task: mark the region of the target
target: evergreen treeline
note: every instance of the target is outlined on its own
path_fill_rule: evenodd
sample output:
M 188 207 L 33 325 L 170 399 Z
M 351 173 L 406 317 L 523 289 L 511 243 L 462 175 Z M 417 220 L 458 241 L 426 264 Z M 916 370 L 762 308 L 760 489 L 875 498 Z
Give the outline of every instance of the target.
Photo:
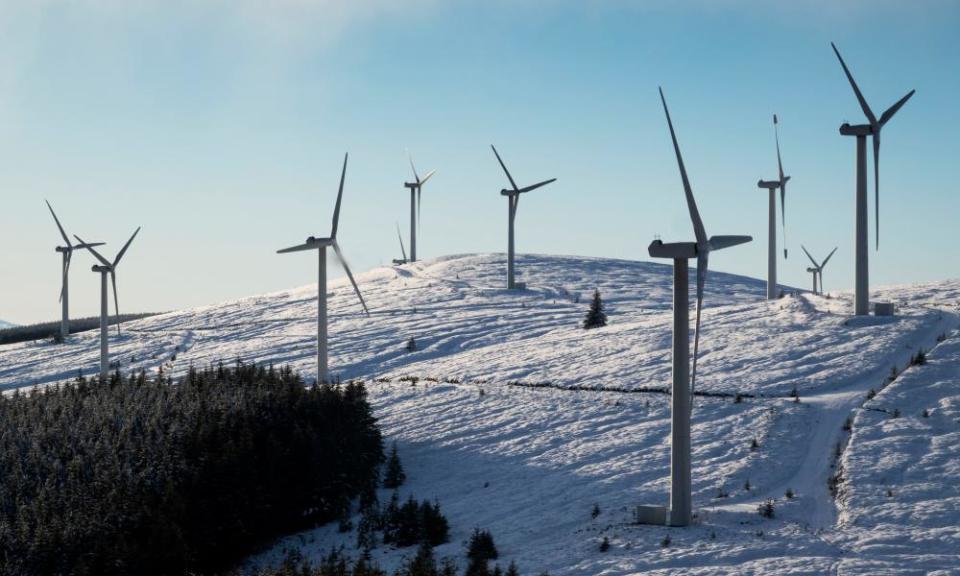
M 191 372 L 176 382 L 140 374 L 123 379 L 117 373 L 107 382 L 81 379 L 25 395 L 0 396 L 0 575 L 149 575 L 213 572 L 228 567 L 274 537 L 337 518 L 361 492 L 375 490 L 383 454 L 382 440 L 362 385 L 307 387 L 293 371 L 240 364 Z
M 60 335 L 60 320 L 57 321 L 0 329 L 0 345 L 47 339 L 58 339 Z M 100 325 L 100 317 L 88 317 L 70 320 L 70 330 L 71 334 L 97 329 Z M 138 313 L 134 314 L 121 314 L 120 319 L 123 323 L 156 315 L 158 313 Z M 112 326 L 116 324 L 116 316 L 109 316 L 108 325 Z

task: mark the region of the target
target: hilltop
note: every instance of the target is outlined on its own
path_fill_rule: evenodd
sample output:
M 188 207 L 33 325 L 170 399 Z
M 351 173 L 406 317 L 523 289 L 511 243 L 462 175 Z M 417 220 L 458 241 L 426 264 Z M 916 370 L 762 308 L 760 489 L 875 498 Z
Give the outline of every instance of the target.
M 593 258 L 521 255 L 518 264 L 529 290 L 505 291 L 503 254 L 451 256 L 397 267 L 376 268 L 357 277 L 372 314 L 366 318 L 346 280 L 330 284 L 331 371 L 342 379 L 364 379 L 388 442 L 396 439 L 409 477 L 400 494 L 440 500 L 451 523 L 451 542 L 439 547 L 436 554 L 462 557 L 462 543 L 475 525 L 492 530 L 503 558 L 515 559 L 523 572 L 628 574 L 639 570 L 798 573 L 867 573 L 904 566 L 947 569 L 960 564 L 960 504 L 948 472 L 959 457 L 960 349 L 956 347 L 960 280 L 878 290 L 879 297 L 899 303 L 896 318 L 852 318 L 849 293 L 818 296 L 788 288 L 783 299 L 767 302 L 764 281 L 711 271 L 707 287 L 698 381 L 694 412 L 693 492 L 698 525 L 684 530 L 632 525 L 633 505 L 666 502 L 669 473 L 669 397 L 662 393 L 670 384 L 671 268 L 662 264 Z M 310 286 L 132 321 L 110 343 L 123 368 L 179 372 L 221 360 L 293 365 L 309 379 L 315 375 L 316 287 Z M 45 342 L 0 346 L 0 389 L 47 384 L 97 370 L 97 334 L 79 334 L 60 346 Z M 316 556 L 341 543 L 351 550 L 356 538 L 329 526 L 287 539 L 254 560 L 270 563 L 290 545 Z M 610 326 L 585 332 L 579 325 L 595 287 L 607 304 Z M 388 567 L 414 551 L 379 548 L 373 557 Z M 935 494 L 946 494 L 943 512 L 917 514 Z M 775 519 L 760 518 L 757 506 L 775 498 Z M 921 462 L 929 482 L 920 489 L 910 464 Z M 828 491 L 827 477 L 842 472 L 837 500 Z M 927 351 L 930 365 L 906 368 L 919 350 Z M 597 551 L 604 535 L 612 545 L 607 553 Z M 900 376 L 887 387 L 892 368 Z M 406 350 L 412 337 L 417 351 Z M 602 512 L 591 518 L 594 503 Z

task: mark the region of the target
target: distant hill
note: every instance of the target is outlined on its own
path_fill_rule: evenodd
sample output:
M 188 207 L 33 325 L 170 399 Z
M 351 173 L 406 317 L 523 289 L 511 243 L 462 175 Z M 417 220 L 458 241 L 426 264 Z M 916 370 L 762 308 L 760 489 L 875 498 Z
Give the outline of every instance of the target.
M 11 328 L 16 326 L 15 324 L 0 320 L 0 329 Z

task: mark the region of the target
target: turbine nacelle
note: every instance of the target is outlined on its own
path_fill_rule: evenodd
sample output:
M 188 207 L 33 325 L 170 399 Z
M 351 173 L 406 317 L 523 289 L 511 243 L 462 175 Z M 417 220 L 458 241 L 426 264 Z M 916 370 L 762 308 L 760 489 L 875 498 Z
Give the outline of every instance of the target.
M 868 124 L 852 125 L 848 123 L 844 123 L 840 127 L 839 131 L 841 135 L 852 136 L 866 136 L 874 134 L 873 127 Z

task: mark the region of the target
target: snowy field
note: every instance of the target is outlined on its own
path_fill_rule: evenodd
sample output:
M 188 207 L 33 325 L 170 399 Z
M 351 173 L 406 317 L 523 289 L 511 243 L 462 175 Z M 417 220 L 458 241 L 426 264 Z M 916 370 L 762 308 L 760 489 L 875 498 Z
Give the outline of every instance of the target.
M 632 525 L 633 505 L 666 503 L 669 474 L 669 397 L 637 390 L 669 387 L 672 269 L 662 264 L 589 258 L 521 255 L 518 264 L 529 290 L 506 292 L 504 255 L 453 256 L 399 267 L 378 268 L 357 277 L 372 314 L 366 318 L 346 280 L 331 283 L 331 371 L 343 379 L 364 378 L 388 441 L 396 440 L 409 477 L 400 494 L 439 500 L 451 523 L 451 542 L 437 549 L 437 555 L 463 558 L 463 542 L 475 526 L 491 529 L 504 561 L 515 560 L 524 574 L 740 573 L 855 574 L 960 572 L 960 496 L 955 479 L 960 468 L 960 337 L 957 333 L 960 280 L 884 288 L 874 296 L 899 304 L 896 318 L 851 318 L 852 298 L 847 292 L 825 297 L 793 292 L 777 302 L 764 302 L 765 282 L 711 271 L 707 287 L 697 389 L 745 396 L 695 398 L 693 486 L 697 525 L 684 530 Z M 293 365 L 311 380 L 315 375 L 316 291 L 315 285 L 126 323 L 120 338 L 112 331 L 111 347 L 124 370 L 144 368 L 176 373 L 222 359 Z M 98 370 L 97 332 L 73 335 L 66 344 L 28 343 L 0 347 L 0 390 L 47 384 Z M 290 546 L 315 556 L 342 544 L 351 552 L 357 538 L 329 526 L 285 539 L 252 563 L 274 562 Z M 584 331 L 578 327 L 595 286 L 601 290 L 611 324 L 602 330 Z M 838 470 L 834 446 L 841 444 L 839 508 L 827 490 L 827 478 Z M 885 388 L 892 367 L 901 372 L 919 349 L 930 351 L 927 365 L 911 367 Z M 396 566 L 409 551 L 379 548 L 373 555 L 385 567 Z M 775 519 L 760 518 L 757 505 L 775 498 Z M 604 535 L 612 545 L 605 554 L 597 550 Z M 404 375 L 422 379 L 416 386 L 399 379 Z M 419 349 L 405 351 L 411 336 Z M 864 405 L 869 389 L 879 393 Z M 850 416 L 852 432 L 842 430 Z M 591 518 L 594 503 L 602 512 Z

